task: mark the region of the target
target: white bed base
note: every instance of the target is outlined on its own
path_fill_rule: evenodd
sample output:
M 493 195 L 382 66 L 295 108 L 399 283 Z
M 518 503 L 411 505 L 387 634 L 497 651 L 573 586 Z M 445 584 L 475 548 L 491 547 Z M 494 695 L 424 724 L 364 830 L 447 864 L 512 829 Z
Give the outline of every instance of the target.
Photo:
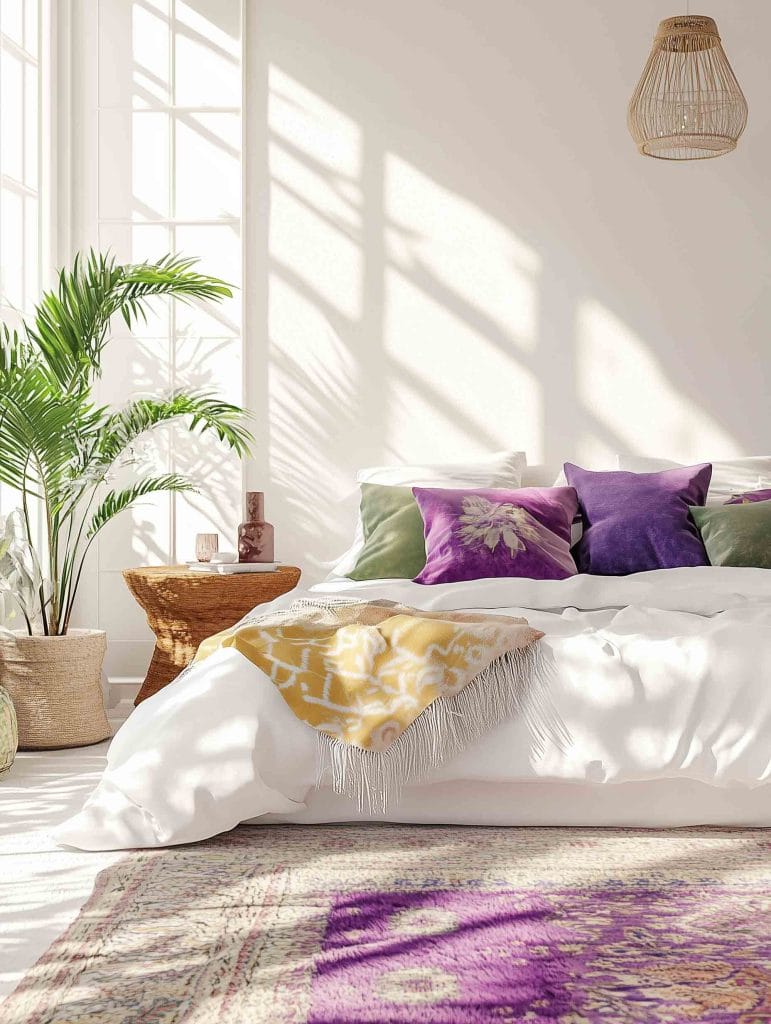
M 384 815 L 359 814 L 350 799 L 340 796 L 325 788 L 308 794 L 306 811 L 286 815 L 267 815 L 249 820 L 247 824 L 290 822 L 306 824 L 363 820 L 407 823 L 505 826 L 620 827 L 668 828 L 701 825 L 745 827 L 771 827 L 771 783 L 754 788 L 719 788 L 695 781 L 678 779 L 611 784 L 578 783 L 534 780 L 517 782 L 457 781 L 406 787 L 397 806 Z

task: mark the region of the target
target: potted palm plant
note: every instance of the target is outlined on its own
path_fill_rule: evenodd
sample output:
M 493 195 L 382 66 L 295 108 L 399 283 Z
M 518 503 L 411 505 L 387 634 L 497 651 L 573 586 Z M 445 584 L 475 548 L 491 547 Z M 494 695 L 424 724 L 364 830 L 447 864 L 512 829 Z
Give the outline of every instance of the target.
M 0 598 L 14 605 L 25 628 L 0 634 L 0 684 L 8 690 L 17 712 L 20 748 L 33 749 L 86 745 L 110 735 L 101 692 L 101 668 L 107 640 L 102 630 L 70 628 L 73 611 L 87 553 L 105 525 L 144 496 L 158 491 L 181 492 L 195 489 L 191 480 L 177 474 L 138 475 L 125 488 L 109 484 L 117 470 L 131 464 L 133 447 L 142 434 L 177 419 L 193 432 L 214 432 L 223 443 L 243 457 L 252 438 L 245 425 L 245 411 L 205 391 L 176 391 L 161 398 L 139 398 L 117 409 L 99 405 L 94 394 L 113 318 L 120 315 L 129 328 L 146 316 L 152 297 L 218 301 L 232 294 L 225 281 L 196 272 L 193 260 L 170 255 L 153 262 L 121 266 L 112 256 L 92 252 L 59 273 L 57 287 L 44 295 L 31 320 L 18 332 L 3 324 L 0 333 L 0 482 L 18 492 L 20 511 L 5 524 L 0 542 Z M 34 507 L 39 508 L 44 526 L 44 543 L 36 545 L 31 524 Z

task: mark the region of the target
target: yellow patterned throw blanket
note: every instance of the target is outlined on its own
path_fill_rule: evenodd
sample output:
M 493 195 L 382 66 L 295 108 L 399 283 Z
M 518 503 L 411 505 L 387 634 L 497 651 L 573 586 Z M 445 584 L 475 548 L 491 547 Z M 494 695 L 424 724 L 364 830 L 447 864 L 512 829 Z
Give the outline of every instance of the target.
M 195 659 L 198 663 L 222 648 L 234 647 L 271 679 L 297 718 L 317 730 L 321 755 L 319 779 L 331 768 L 333 789 L 355 797 L 361 809 L 382 810 L 397 797 L 403 784 L 424 778 L 432 769 L 507 716 L 523 712 L 538 742 L 547 733 L 558 734 L 545 694 L 538 640 L 544 635 L 521 618 L 472 612 L 428 612 L 387 602 L 315 601 L 303 598 L 284 609 L 249 616 L 239 624 L 202 642 Z

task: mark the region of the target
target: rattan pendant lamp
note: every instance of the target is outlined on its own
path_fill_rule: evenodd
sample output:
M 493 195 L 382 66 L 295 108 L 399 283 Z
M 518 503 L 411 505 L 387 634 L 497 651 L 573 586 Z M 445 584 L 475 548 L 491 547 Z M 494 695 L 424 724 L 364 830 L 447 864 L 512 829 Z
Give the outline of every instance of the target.
M 748 109 L 746 100 L 725 54 L 715 22 L 711 17 L 689 14 L 663 19 L 658 28 L 651 52 L 628 108 L 628 124 L 630 132 L 641 154 L 671 160 L 692 160 L 720 156 L 733 150 L 746 125 Z

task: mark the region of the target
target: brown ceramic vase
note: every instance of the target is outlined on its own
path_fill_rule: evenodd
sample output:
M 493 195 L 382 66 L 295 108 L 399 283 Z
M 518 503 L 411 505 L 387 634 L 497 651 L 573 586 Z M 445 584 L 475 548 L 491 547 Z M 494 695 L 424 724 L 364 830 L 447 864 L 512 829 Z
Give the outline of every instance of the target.
M 241 524 L 238 529 L 238 548 L 239 562 L 246 563 L 262 563 L 274 561 L 274 529 L 272 525 L 264 521 L 264 492 L 247 492 L 246 499 L 246 521 Z

